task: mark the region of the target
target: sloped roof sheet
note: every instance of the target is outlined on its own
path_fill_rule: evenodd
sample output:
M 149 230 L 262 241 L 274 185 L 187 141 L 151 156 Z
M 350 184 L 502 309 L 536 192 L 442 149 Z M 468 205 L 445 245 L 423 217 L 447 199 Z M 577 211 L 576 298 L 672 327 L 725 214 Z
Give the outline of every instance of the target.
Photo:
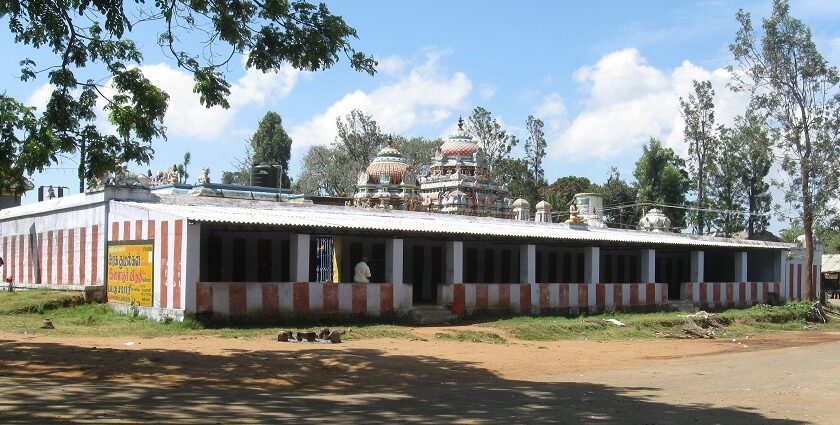
M 670 233 L 655 233 L 631 230 L 594 228 L 586 230 L 573 229 L 562 223 L 541 223 L 491 218 L 362 208 L 195 197 L 172 195 L 159 195 L 159 203 L 113 201 L 123 204 L 174 215 L 198 222 L 245 224 L 277 226 L 318 230 L 336 229 L 404 234 L 476 237 L 486 237 L 524 240 L 529 239 L 590 242 L 719 247 L 734 248 L 766 248 L 781 249 L 790 248 L 792 244 L 695 236 Z

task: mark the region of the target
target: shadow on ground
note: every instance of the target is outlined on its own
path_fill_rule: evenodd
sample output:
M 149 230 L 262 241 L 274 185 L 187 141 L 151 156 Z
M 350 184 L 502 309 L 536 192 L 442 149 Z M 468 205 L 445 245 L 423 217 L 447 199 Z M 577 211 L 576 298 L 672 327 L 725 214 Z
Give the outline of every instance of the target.
M 421 356 L 387 355 L 383 350 L 315 348 L 295 351 L 238 351 L 225 355 L 203 355 L 187 351 L 134 349 L 124 350 L 86 348 L 57 343 L 0 341 L 0 423 L 54 423 L 276 423 L 280 421 L 354 423 L 408 421 L 428 423 L 525 423 L 542 422 L 611 424 L 616 423 L 684 423 L 793 424 L 802 422 L 774 420 L 749 410 L 701 405 L 672 405 L 651 398 L 661 391 L 656 388 L 631 388 L 585 383 L 543 383 L 507 380 L 473 364 Z

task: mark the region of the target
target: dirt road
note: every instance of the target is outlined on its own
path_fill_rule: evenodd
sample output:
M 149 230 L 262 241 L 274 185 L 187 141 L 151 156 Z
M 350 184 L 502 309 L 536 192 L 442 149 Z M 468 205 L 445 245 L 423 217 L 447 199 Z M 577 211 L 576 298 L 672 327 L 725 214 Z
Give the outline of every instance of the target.
M 742 340 L 688 341 L 684 340 L 524 342 L 501 345 L 434 340 L 412 341 L 385 339 L 358 341 L 337 345 L 287 344 L 272 341 L 207 338 L 168 338 L 144 340 L 30 337 L 0 333 L 0 423 L 276 423 L 280 421 L 354 423 L 374 422 L 463 423 L 635 423 L 840 424 L 840 380 L 838 376 L 839 332 L 774 333 Z M 438 329 L 422 327 L 417 333 L 431 337 Z

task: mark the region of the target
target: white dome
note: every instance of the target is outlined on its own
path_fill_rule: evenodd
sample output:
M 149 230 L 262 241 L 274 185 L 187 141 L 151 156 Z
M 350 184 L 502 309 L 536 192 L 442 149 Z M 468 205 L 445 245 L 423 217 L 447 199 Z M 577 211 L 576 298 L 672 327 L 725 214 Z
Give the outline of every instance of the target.
M 528 208 L 530 207 L 530 203 L 526 200 L 522 198 L 519 198 L 513 202 L 513 207 L 516 208 Z

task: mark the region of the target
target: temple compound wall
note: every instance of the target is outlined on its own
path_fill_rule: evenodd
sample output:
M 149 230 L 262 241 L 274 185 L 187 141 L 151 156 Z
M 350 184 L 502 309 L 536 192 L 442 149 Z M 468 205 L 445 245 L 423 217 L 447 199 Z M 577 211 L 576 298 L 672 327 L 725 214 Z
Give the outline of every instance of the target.
M 665 308 L 671 302 L 689 302 L 703 308 L 733 306 L 802 299 L 804 292 L 803 248 L 790 244 L 611 229 L 582 225 L 380 209 L 294 204 L 286 202 L 151 193 L 148 189 L 107 187 L 99 192 L 77 195 L 0 211 L 0 251 L 5 263 L 2 287 L 106 291 L 108 303 L 121 312 L 180 320 L 186 315 L 250 318 L 262 316 L 401 315 L 421 305 L 441 306 L 463 315 L 481 311 L 508 311 L 526 314 L 570 313 Z M 365 256 L 372 271 L 369 283 L 353 283 L 353 266 Z M 817 252 L 813 275 L 819 276 L 821 252 Z

